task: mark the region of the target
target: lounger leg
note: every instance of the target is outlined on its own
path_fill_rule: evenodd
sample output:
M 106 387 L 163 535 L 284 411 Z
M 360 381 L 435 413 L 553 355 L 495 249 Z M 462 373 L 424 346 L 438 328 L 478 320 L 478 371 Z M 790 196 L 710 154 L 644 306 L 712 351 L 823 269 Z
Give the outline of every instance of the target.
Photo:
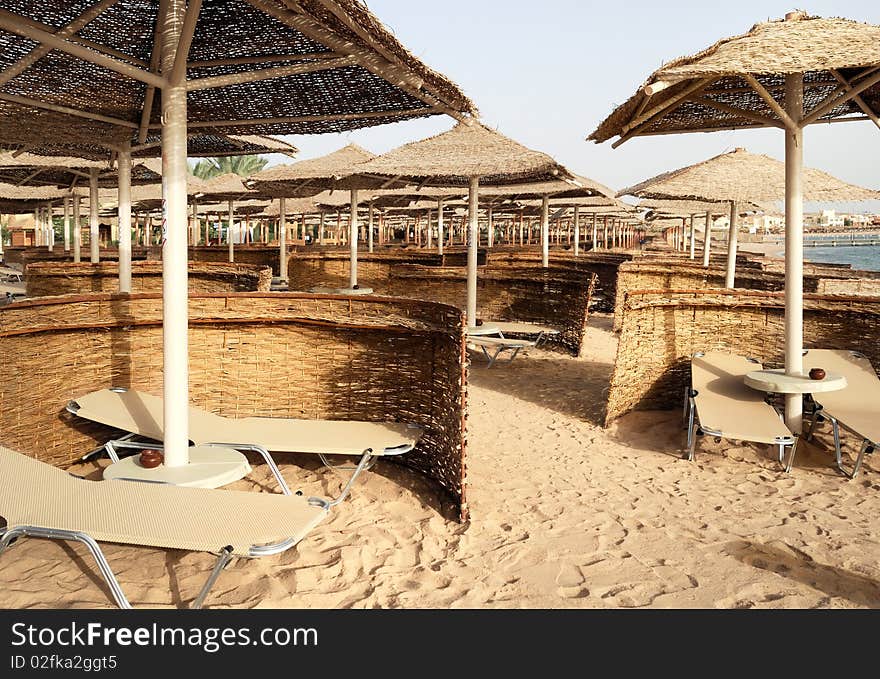
M 258 453 L 262 457 L 272 473 L 283 494 L 288 495 L 292 494 L 270 452 L 265 447 L 254 444 L 250 444 L 211 442 L 202 445 L 215 447 L 232 448 L 241 451 L 248 451 Z
M 513 361 L 518 354 L 520 350 L 520 347 L 516 347 L 512 352 L 512 354 L 508 361 L 508 363 L 514 362 Z
M 785 464 L 781 458 L 780 462 L 783 462 L 784 469 L 786 473 L 790 473 L 792 469 L 795 458 L 800 441 L 800 437 L 795 437 L 795 441 L 791 446 L 791 453 L 788 462 Z M 784 446 L 780 446 L 781 450 Z
M 76 541 L 86 545 L 96 562 L 102 575 L 107 583 L 118 606 L 123 609 L 130 609 L 131 605 L 124 594 L 100 547 L 95 540 L 85 533 L 75 531 L 57 530 L 36 526 L 16 526 L 6 530 L 0 539 L 0 553 L 6 548 L 12 540 L 20 536 L 26 536 L 57 540 Z
M 811 441 L 813 440 L 815 428 L 817 424 L 818 420 L 821 415 L 821 408 L 815 407 L 813 411 L 806 437 L 806 440 Z
M 354 472 L 347 482 L 340 495 L 335 499 L 329 501 L 328 506 L 332 507 L 341 503 L 348 495 L 356 479 L 364 470 L 369 468 L 373 457 L 372 453 L 372 449 L 366 449 L 361 459 Z
M 229 563 L 233 557 L 231 547 L 227 546 L 221 552 L 211 572 L 196 598 L 191 606 L 194 609 L 201 609 L 206 597 L 222 571 Z
M 839 425 L 837 419 L 832 417 L 831 419 L 832 425 L 835 450 L 836 462 L 839 469 L 842 464 L 842 452 L 840 436 Z
M 861 447 L 854 466 L 851 472 L 850 472 L 843 466 L 841 456 L 838 455 L 837 469 L 850 479 L 854 479 L 860 469 L 865 456 L 872 447 L 870 440 L 864 440 Z

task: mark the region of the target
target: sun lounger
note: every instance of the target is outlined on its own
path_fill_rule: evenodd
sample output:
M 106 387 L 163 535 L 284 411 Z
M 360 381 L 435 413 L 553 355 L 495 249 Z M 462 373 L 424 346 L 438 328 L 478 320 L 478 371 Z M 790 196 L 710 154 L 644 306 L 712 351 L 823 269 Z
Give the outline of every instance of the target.
M 480 348 L 488 361 L 488 366 L 490 369 L 502 352 L 510 351 L 511 355 L 508 362 L 512 362 L 518 354 L 521 349 L 536 346 L 536 342 L 530 340 L 508 339 L 502 337 L 480 336 L 470 336 L 467 341 L 469 345 Z
M 508 335 L 530 335 L 535 336 L 535 342 L 536 346 L 546 339 L 550 336 L 560 335 L 560 331 L 554 328 L 548 326 L 530 323 L 520 322 L 504 322 L 490 321 L 489 325 L 497 328 L 501 337 L 504 338 Z
M 793 461 L 797 440 L 788 429 L 774 408 L 764 401 L 764 394 L 745 385 L 744 376 L 748 373 L 762 368 L 758 362 L 741 356 L 720 352 L 696 353 L 691 362 L 691 387 L 686 390 L 684 411 L 688 430 L 687 447 L 687 459 L 694 460 L 697 434 L 706 434 L 722 438 L 778 445 L 780 462 L 784 462 L 784 448 L 791 445 L 792 451 L 785 471 L 789 471 Z
M 369 469 L 378 457 L 400 455 L 411 451 L 419 441 L 423 430 L 419 425 L 395 423 L 292 419 L 256 417 L 226 418 L 191 406 L 189 413 L 189 439 L 195 445 L 219 444 L 239 449 L 276 452 L 317 454 L 328 467 L 342 469 L 328 462 L 328 456 L 350 455 L 362 457 L 358 466 L 344 468 L 355 472 L 346 489 L 363 470 Z M 149 439 L 159 441 L 163 439 L 163 399 L 140 391 L 112 388 L 90 393 L 70 401 L 66 409 L 72 414 Z M 111 441 L 106 450 L 113 457 L 115 448 L 129 446 Z M 342 497 L 331 502 L 336 504 Z
M 880 381 L 870 361 L 861 353 L 843 350 L 823 350 L 811 349 L 806 352 L 804 358 L 804 371 L 819 368 L 845 376 L 848 386 L 842 390 L 817 394 L 814 398 L 816 404 L 808 432 L 808 438 L 812 438 L 816 425 L 824 417 L 832 422 L 837 468 L 850 479 L 856 476 L 866 455 L 874 450 L 880 442 Z M 840 436 L 841 427 L 851 432 L 862 439 L 858 456 L 851 472 L 843 466 Z
M 86 480 L 22 454 L 0 447 L 0 513 L 7 521 L 5 528 L 0 528 L 0 554 L 17 538 L 24 536 L 81 542 L 90 550 L 119 607 L 131 607 L 98 543 L 102 542 L 170 549 L 219 553 L 218 561 L 192 605 L 199 608 L 222 570 L 233 557 L 259 557 L 277 554 L 293 547 L 327 516 L 330 504 L 325 500 L 292 495 L 279 477 L 284 494 L 277 494 L 192 488 L 142 482 L 117 480 L 95 482 Z

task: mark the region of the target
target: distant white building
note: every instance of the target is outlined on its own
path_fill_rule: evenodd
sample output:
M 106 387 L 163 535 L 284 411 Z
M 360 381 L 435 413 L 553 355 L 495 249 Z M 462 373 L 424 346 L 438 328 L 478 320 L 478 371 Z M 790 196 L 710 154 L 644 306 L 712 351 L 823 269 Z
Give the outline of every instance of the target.
M 836 210 L 823 210 L 819 220 L 819 225 L 823 227 L 832 228 L 845 226 L 846 219 L 846 215 L 837 215 Z

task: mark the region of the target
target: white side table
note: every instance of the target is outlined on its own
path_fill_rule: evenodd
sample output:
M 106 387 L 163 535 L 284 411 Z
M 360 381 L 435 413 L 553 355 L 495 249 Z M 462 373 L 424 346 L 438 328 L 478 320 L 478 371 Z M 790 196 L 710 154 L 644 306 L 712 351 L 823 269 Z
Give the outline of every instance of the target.
M 744 380 L 745 384 L 754 389 L 770 393 L 787 394 L 809 394 L 836 391 L 844 388 L 848 385 L 846 378 L 842 375 L 830 372 L 821 380 L 813 380 L 807 375 L 786 375 L 784 370 L 780 369 L 769 370 L 765 369 L 750 372 L 745 375 Z

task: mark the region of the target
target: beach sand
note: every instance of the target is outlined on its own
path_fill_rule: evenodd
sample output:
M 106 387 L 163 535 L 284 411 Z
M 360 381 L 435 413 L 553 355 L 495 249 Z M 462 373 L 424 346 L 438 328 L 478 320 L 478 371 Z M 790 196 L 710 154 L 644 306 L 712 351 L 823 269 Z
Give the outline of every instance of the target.
M 209 607 L 472 607 L 605 608 L 880 607 L 880 573 L 877 524 L 880 483 L 877 458 L 869 457 L 863 474 L 851 482 L 833 471 L 828 443 L 805 447 L 791 476 L 780 472 L 769 448 L 702 439 L 694 464 L 679 458 L 683 434 L 679 412 L 634 412 L 603 431 L 604 396 L 617 347 L 609 316 L 592 317 L 586 357 L 578 359 L 538 350 L 487 370 L 475 355 L 471 371 L 468 459 L 470 525 L 445 520 L 443 503 L 411 472 L 387 463 L 364 476 L 351 497 L 295 549 L 276 557 L 236 561 L 223 573 L 207 603 Z M 106 607 L 113 606 L 92 560 L 81 546 L 24 538 L 1 557 L 0 607 Z M 191 603 L 213 562 L 211 555 L 107 545 L 106 554 L 134 606 L 181 607 Z M 343 478 L 320 467 L 311 456 L 282 457 L 282 469 L 291 486 L 312 494 L 336 493 Z M 253 477 L 232 487 L 256 489 L 270 479 L 265 466 L 257 466 Z M 97 465 L 88 463 L 73 470 L 98 477 Z

